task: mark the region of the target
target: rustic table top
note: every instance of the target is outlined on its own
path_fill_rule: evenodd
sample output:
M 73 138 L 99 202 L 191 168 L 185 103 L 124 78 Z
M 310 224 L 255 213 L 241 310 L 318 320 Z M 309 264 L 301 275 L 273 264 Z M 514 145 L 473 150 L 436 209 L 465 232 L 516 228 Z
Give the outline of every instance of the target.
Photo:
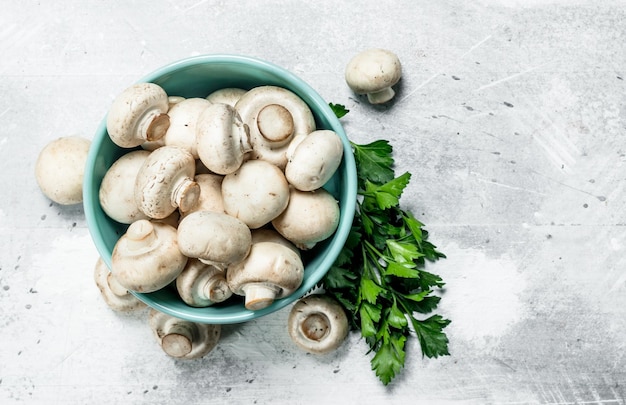
M 626 392 L 626 8 L 623 0 L 345 1 L 289 2 L 284 0 L 233 2 L 211 0 L 131 2 L 125 1 L 26 1 L 6 3 L 0 16 L 0 270 L 0 402 L 55 404 L 118 403 L 258 403 L 316 403 L 625 404 Z M 127 315 L 112 312 L 103 302 L 93 281 L 93 268 L 98 255 L 90 237 L 82 206 L 60 206 L 43 197 L 34 179 L 34 163 L 42 147 L 60 136 L 75 135 L 91 138 L 115 96 L 127 86 L 160 66 L 182 58 L 213 53 L 243 54 L 270 61 L 299 75 L 329 101 L 344 104 L 351 112 L 341 120 L 349 137 L 357 143 L 388 138 L 394 147 L 397 172 L 410 171 L 414 176 L 401 201 L 426 225 L 432 241 L 447 257 L 428 268 L 446 281 L 438 313 L 453 321 L 447 328 L 451 355 L 436 359 L 421 358 L 416 340 L 409 339 L 406 368 L 385 388 L 371 370 L 365 342 L 353 333 L 339 350 L 324 356 L 307 355 L 294 346 L 286 332 L 287 308 L 243 325 L 224 325 L 219 346 L 200 361 L 178 361 L 166 356 L 157 346 L 146 323 L 146 311 Z M 372 47 L 392 49 L 403 63 L 404 74 L 393 103 L 375 108 L 346 87 L 343 74 L 347 62 L 357 51 Z

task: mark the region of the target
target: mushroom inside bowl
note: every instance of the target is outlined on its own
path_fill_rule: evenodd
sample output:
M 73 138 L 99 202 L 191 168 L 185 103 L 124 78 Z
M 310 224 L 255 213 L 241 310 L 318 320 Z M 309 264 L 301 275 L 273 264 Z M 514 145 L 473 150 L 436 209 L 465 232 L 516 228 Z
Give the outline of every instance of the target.
M 348 236 L 355 212 L 357 184 L 355 163 L 350 144 L 344 130 L 326 101 L 308 84 L 285 69 L 265 61 L 240 55 L 204 55 L 180 60 L 160 68 L 144 77 L 138 82 L 159 84 L 169 96 L 194 97 L 205 97 L 218 89 L 232 88 L 251 89 L 265 85 L 282 87 L 296 94 L 307 104 L 314 116 L 317 129 L 333 130 L 341 137 L 344 151 L 341 164 L 333 176 L 322 187 L 337 199 L 340 209 L 340 219 L 337 229 L 333 235 L 302 255 L 305 266 L 303 281 L 299 288 L 289 296 L 275 301 L 267 307 L 256 311 L 246 309 L 242 300 L 231 299 L 214 306 L 199 308 L 189 306 L 178 296 L 175 288 L 165 288 L 149 293 L 133 293 L 142 301 L 151 307 L 169 315 L 194 322 L 222 324 L 245 322 L 281 309 L 301 297 L 320 282 L 339 254 Z M 107 216 L 100 205 L 99 188 L 106 173 L 113 163 L 123 155 L 135 149 L 128 149 L 115 145 L 107 132 L 105 116 L 94 136 L 86 163 L 83 187 L 83 204 L 90 233 L 100 255 L 110 270 L 112 252 L 117 241 L 126 231 L 128 224 L 121 224 Z

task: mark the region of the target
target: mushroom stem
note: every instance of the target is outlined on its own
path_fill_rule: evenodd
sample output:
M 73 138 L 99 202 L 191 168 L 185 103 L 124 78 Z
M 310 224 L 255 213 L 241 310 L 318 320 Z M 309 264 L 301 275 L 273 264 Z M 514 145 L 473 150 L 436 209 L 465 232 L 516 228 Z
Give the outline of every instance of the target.
M 197 335 L 197 328 L 194 323 L 181 321 L 182 322 L 175 322 L 170 324 L 168 328 L 164 330 L 164 334 L 161 340 L 162 349 L 169 355 L 176 358 L 180 358 L 187 355 L 191 352 L 193 347 L 192 345 L 195 335 Z
M 152 142 L 161 139 L 167 131 L 170 125 L 170 118 L 168 114 L 160 112 L 156 107 L 146 112 L 138 124 L 140 127 L 140 132 L 145 140 Z
M 200 196 L 200 187 L 195 181 L 189 178 L 182 178 L 174 188 L 174 192 L 171 195 L 172 206 L 177 207 L 184 213 L 192 209 L 196 204 Z
M 300 330 L 305 337 L 311 340 L 318 342 L 322 340 L 328 335 L 330 327 L 330 323 L 329 319 L 325 314 L 321 313 L 313 313 L 308 316 L 302 323 L 300 326 Z
M 274 301 L 280 290 L 278 286 L 261 283 L 250 283 L 242 287 L 245 295 L 245 307 L 250 310 L 259 310 L 267 307 Z
M 222 302 L 229 298 L 232 294 L 224 277 L 219 277 L 213 276 L 208 280 L 204 286 L 203 291 L 205 296 L 212 302 Z
M 141 250 L 147 250 L 157 242 L 157 237 L 152 223 L 147 220 L 139 220 L 132 223 L 127 230 L 126 234 L 127 238 L 127 245 L 129 250 L 137 252 Z
M 386 102 L 392 99 L 395 95 L 395 92 L 390 86 L 379 91 L 367 93 L 368 101 L 372 104 L 381 104 Z

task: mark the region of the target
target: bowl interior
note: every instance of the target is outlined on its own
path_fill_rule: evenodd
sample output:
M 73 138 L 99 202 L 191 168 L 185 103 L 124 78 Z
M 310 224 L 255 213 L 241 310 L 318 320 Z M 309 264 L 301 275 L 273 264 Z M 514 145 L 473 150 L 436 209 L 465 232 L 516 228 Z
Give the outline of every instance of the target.
M 181 300 L 172 286 L 152 293 L 134 293 L 138 298 L 153 308 L 179 318 L 201 323 L 235 323 L 244 322 L 278 310 L 304 295 L 318 283 L 336 259 L 347 238 L 354 216 L 356 201 L 356 168 L 349 141 L 339 121 L 322 97 L 307 84 L 286 70 L 265 61 L 237 55 L 207 55 L 182 60 L 163 67 L 142 78 L 139 82 L 153 82 L 160 85 L 170 96 L 205 97 L 210 93 L 221 88 L 236 87 L 247 89 L 263 85 L 273 85 L 283 87 L 295 93 L 307 103 L 314 115 L 318 129 L 334 130 L 342 139 L 344 150 L 343 161 L 335 174 L 324 187 L 336 197 L 340 204 L 341 216 L 338 228 L 332 237 L 320 243 L 310 251 L 304 252 L 305 274 L 303 283 L 293 295 L 276 301 L 267 308 L 256 311 L 246 310 L 240 297 L 233 297 L 226 302 L 205 308 L 194 308 L 187 305 Z M 116 242 L 128 227 L 111 219 L 101 209 L 98 195 L 101 182 L 108 168 L 121 156 L 129 151 L 114 144 L 107 134 L 105 117 L 101 122 L 93 140 L 86 166 L 83 186 L 85 215 L 91 235 L 97 249 L 107 266 L 111 269 L 111 254 Z

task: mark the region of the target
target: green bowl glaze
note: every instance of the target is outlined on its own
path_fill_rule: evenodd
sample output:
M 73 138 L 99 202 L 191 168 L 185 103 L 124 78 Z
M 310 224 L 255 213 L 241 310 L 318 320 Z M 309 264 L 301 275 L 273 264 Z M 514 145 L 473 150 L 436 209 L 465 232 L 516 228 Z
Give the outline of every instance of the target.
M 263 85 L 271 85 L 283 87 L 295 93 L 307 103 L 314 115 L 318 129 L 334 130 L 342 138 L 344 150 L 343 160 L 338 170 L 324 187 L 336 197 L 340 204 L 341 216 L 338 228 L 334 235 L 303 255 L 305 270 L 303 283 L 293 295 L 277 300 L 267 308 L 256 311 L 246 310 L 242 298 L 234 296 L 223 303 L 204 308 L 190 307 L 181 300 L 174 288 L 168 287 L 152 293 L 133 293 L 142 301 L 151 307 L 175 317 L 195 322 L 219 324 L 241 323 L 277 311 L 303 296 L 323 278 L 339 254 L 348 236 L 355 212 L 357 185 L 356 168 L 350 144 L 344 130 L 326 101 L 309 85 L 285 69 L 262 60 L 236 55 L 205 55 L 184 59 L 162 67 L 142 78 L 139 82 L 152 82 L 162 86 L 170 96 L 205 97 L 210 93 L 221 88 L 236 87 L 247 89 Z M 111 219 L 103 212 L 99 202 L 99 187 L 108 168 L 121 156 L 131 150 L 118 147 L 111 141 L 106 129 L 106 116 L 94 135 L 85 170 L 83 189 L 84 209 L 89 230 L 99 254 L 110 269 L 112 251 L 117 241 L 128 227 Z

